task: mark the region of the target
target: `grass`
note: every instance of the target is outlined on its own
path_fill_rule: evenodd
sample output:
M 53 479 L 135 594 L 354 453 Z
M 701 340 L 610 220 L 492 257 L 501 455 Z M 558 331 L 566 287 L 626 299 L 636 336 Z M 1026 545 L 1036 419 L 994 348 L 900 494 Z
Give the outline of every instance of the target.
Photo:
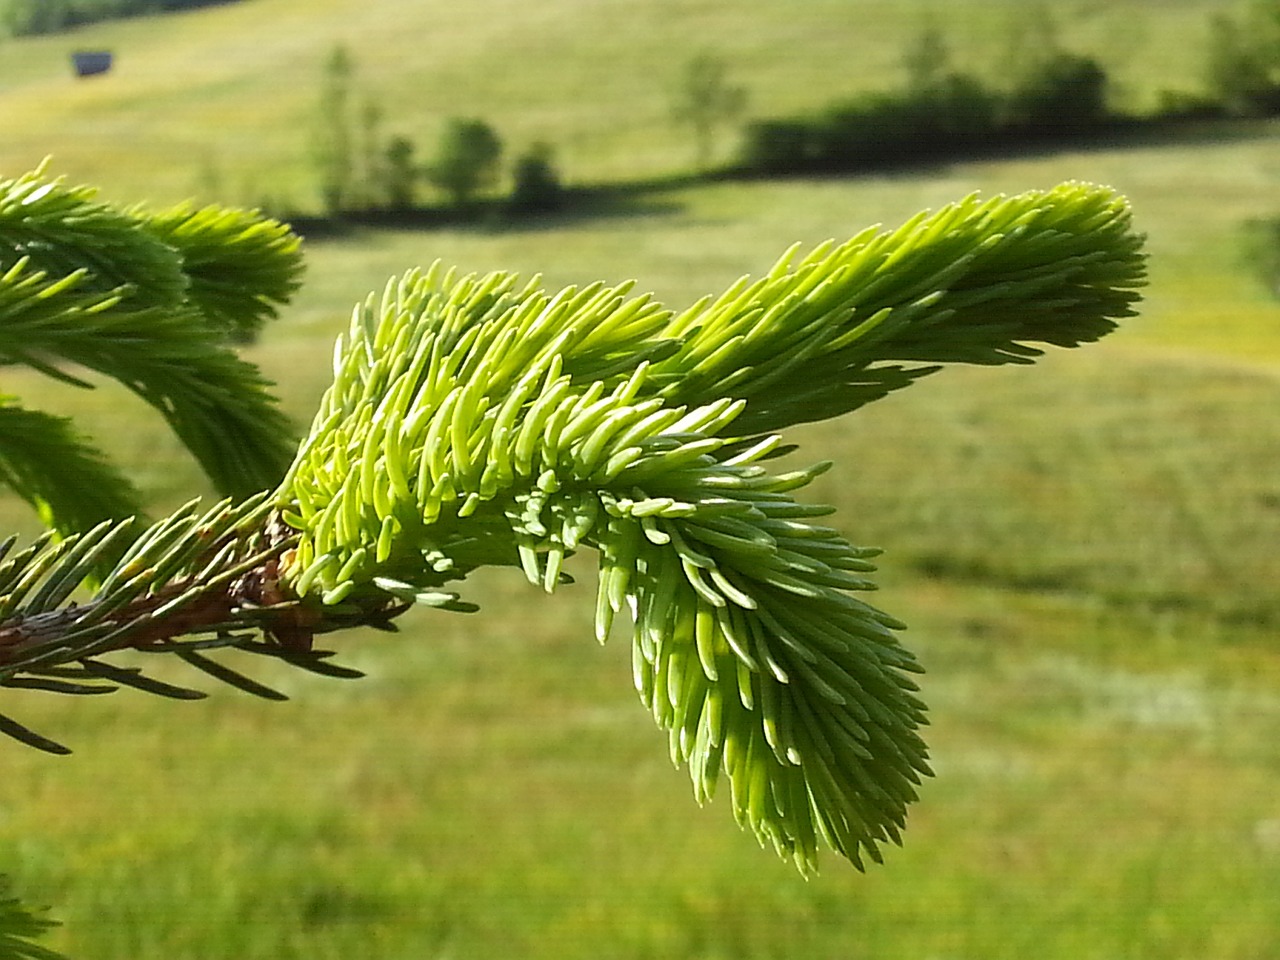
M 506 571 L 466 584 L 480 615 L 409 615 L 403 634 L 341 637 L 342 658 L 371 675 L 351 684 L 265 671 L 295 699 L 267 705 L 222 688 L 202 703 L 176 704 L 128 693 L 87 701 L 7 691 L 4 709 L 77 748 L 65 761 L 0 743 L 0 865 L 30 902 L 51 904 L 64 925 L 48 942 L 78 958 L 495 957 L 1252 958 L 1280 953 L 1280 749 L 1277 428 L 1280 310 L 1240 266 L 1238 223 L 1280 207 L 1273 144 L 1265 128 L 1255 136 L 1016 158 L 848 180 L 710 185 L 645 194 L 629 206 L 504 230 L 389 231 L 309 244 L 309 285 L 249 355 L 277 380 L 287 409 L 304 420 L 325 384 L 330 346 L 354 301 L 405 267 L 441 257 L 466 269 L 542 272 L 548 285 L 632 278 L 677 306 L 767 266 L 793 240 L 811 244 L 977 191 L 1011 192 L 1074 177 L 1109 182 L 1128 193 L 1151 243 L 1152 282 L 1143 315 L 1097 347 L 1053 354 L 1034 368 L 947 371 L 838 423 L 800 430 L 803 457 L 837 460 L 812 495 L 840 506 L 839 523 L 855 541 L 884 544 L 879 603 L 912 624 L 904 639 L 923 657 L 937 778 L 926 784 L 901 849 L 863 876 L 834 861 L 807 884 L 736 829 L 721 800 L 700 811 L 631 690 L 626 638 L 591 644 L 590 558 L 578 564 L 579 585 L 543 599 Z M 451 107 L 497 120 L 500 130 L 550 129 L 575 177 L 638 177 L 679 167 L 688 145 L 664 124 L 660 84 L 642 70 L 696 26 L 751 62 L 759 106 L 791 110 L 836 83 L 821 56 L 796 56 L 786 37 L 871 53 L 841 59 L 840 84 L 873 80 L 916 10 L 909 5 L 827 3 L 691 4 L 595 5 L 440 5 L 253 0 L 240 5 L 9 45 L 0 105 L 28 126 L 0 147 L 0 166 L 12 171 L 52 149 L 61 168 L 127 198 L 182 195 L 211 116 L 245 125 L 215 148 L 229 181 L 259 169 L 303 185 L 297 131 L 319 63 L 343 23 L 364 75 L 391 88 L 396 61 L 371 52 L 389 42 L 417 90 L 452 89 Z M 31 404 L 74 414 L 125 462 L 160 512 L 205 488 L 156 418 L 111 388 L 74 392 L 10 370 L 4 387 Z M 1141 25 L 1132 74 L 1147 90 L 1178 80 L 1171 39 L 1193 35 L 1211 4 L 1073 4 L 1059 19 L 1082 42 L 1122 15 Z M 82 41 L 127 51 L 128 72 L 92 88 L 44 76 L 42 64 Z M 946 6 L 974 52 L 999 3 Z M 64 123 L 94 97 L 96 132 L 76 148 Z M 159 98 L 155 78 L 186 58 L 192 83 Z M 16 530 L 35 526 L 12 501 L 0 501 L 0 519 Z M 558 58 L 532 55 L 576 35 L 595 39 Z M 479 69 L 488 63 L 528 63 L 528 76 Z

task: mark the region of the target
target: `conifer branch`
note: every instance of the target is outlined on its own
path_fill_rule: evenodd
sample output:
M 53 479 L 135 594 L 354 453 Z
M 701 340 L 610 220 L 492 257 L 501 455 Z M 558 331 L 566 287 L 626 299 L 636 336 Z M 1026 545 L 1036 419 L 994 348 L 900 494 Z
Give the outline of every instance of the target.
M 301 284 L 300 240 L 286 225 L 250 212 L 215 206 L 195 207 L 187 204 L 154 213 L 137 211 L 145 230 L 178 253 L 188 282 L 185 297 L 213 330 L 222 332 L 238 343 L 251 341 L 277 312 L 278 306 L 288 301 Z
M 619 614 L 631 620 L 635 685 L 703 801 L 726 779 L 736 819 L 807 873 L 824 843 L 860 866 L 900 836 L 918 784 L 929 773 L 915 658 L 898 641 L 899 620 L 866 603 L 876 550 L 856 546 L 818 519 L 833 511 L 794 496 L 830 464 L 779 473 L 764 466 L 786 447 L 775 429 L 848 411 L 948 363 L 1029 363 L 1043 344 L 1073 346 L 1099 338 L 1132 310 L 1145 265 L 1123 201 L 1104 188 L 1068 183 L 1050 192 L 958 204 L 896 230 L 782 259 L 769 275 L 678 314 L 624 286 L 545 291 L 512 275 L 459 276 L 441 267 L 409 272 L 358 308 L 335 353 L 334 380 L 282 483 L 269 495 L 199 513 L 194 505 L 143 532 L 87 601 L 73 605 L 72 593 L 123 533 L 111 523 L 62 542 L 42 541 L 0 565 L 0 684 L 86 694 L 118 683 L 173 697 L 193 694 L 102 659 L 117 649 L 175 653 L 196 668 L 259 696 L 273 693 L 208 655 L 220 647 L 241 647 L 323 673 L 350 675 L 312 648 L 315 635 L 363 623 L 386 627 L 414 603 L 462 612 L 476 609 L 454 587 L 481 565 L 514 565 L 548 593 L 564 582 L 563 559 L 588 547 L 600 556 L 595 635 L 604 642 Z M 9 720 L 4 731 L 47 750 L 51 743 Z
M 725 395 L 751 401 L 738 427 L 757 433 L 841 415 L 951 363 L 983 364 L 1030 363 L 1042 352 L 1035 344 L 1071 347 L 1099 339 L 1132 313 L 1146 275 L 1141 236 L 1133 233 L 1128 203 L 1110 191 L 1072 181 L 1048 191 L 985 199 L 974 195 L 931 214 L 924 212 L 894 231 L 867 230 L 842 245 L 825 244 L 799 260 L 794 248 L 761 280 L 744 279 L 715 301 L 704 301 L 671 320 L 662 335 L 685 339 L 685 348 L 655 369 L 671 378 L 664 392 L 673 402 L 704 403 Z
M 60 924 L 43 915 L 43 910 L 32 910 L 12 895 L 11 883 L 7 877 L 0 875 L 0 958 L 7 960 L 67 960 L 63 956 L 32 941 Z
M 19 407 L 8 398 L 0 397 L 0 481 L 34 508 L 46 524 L 64 535 L 90 529 L 103 521 L 135 514 L 141 509 L 141 497 L 130 481 L 78 434 L 69 419 Z M 51 463 L 57 465 L 56 475 L 47 468 Z
M 223 494 L 243 498 L 277 485 L 292 455 L 291 426 L 279 410 L 263 376 L 226 346 L 229 337 L 249 337 L 296 287 L 302 266 L 298 238 L 282 225 L 250 212 L 183 207 L 155 214 L 118 210 L 95 201 L 93 190 L 45 177 L 43 169 L 0 184 L 0 363 L 23 364 L 77 386 L 89 387 L 83 369 L 117 380 L 159 412 Z M 78 491 L 55 468 L 40 479 L 44 488 L 65 487 L 46 502 L 56 506 L 76 497 Z M 73 515 L 54 513 L 59 529 L 83 529 L 83 510 Z M 101 459 L 85 443 L 80 460 Z M 122 517 L 138 511 L 135 502 L 113 516 Z

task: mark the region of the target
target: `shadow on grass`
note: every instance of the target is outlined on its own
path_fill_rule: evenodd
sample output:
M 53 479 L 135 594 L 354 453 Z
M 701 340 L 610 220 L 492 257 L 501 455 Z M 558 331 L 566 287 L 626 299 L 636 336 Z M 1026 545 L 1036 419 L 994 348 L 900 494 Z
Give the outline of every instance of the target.
M 910 156 L 898 155 L 816 159 L 789 170 L 754 169 L 743 165 L 727 167 L 701 177 L 699 183 L 714 180 L 762 181 L 787 180 L 841 180 L 872 176 L 941 176 L 958 164 L 1007 160 L 1032 160 L 1050 158 L 1064 154 L 1204 146 L 1272 140 L 1280 133 L 1280 118 L 1207 118 L 1161 117 L 1151 118 L 1116 116 L 1082 130 L 1027 129 L 1006 133 L 982 143 L 955 144 L 944 141 L 920 143 Z
M 685 205 L 678 195 L 682 192 L 706 184 L 713 177 L 700 175 L 678 175 L 628 183 L 565 187 L 554 202 L 528 208 L 517 208 L 503 198 L 479 200 L 464 206 L 440 205 L 421 205 L 405 209 L 379 209 L 347 211 L 335 216 L 281 215 L 296 232 L 311 240 L 340 239 L 365 230 L 431 231 L 440 230 L 464 230 L 489 233 L 515 231 L 526 232 L 549 230 L 593 220 L 668 216 L 680 212 Z
M 1192 614 L 1228 628 L 1272 630 L 1280 626 L 1280 605 L 1267 600 L 1251 601 L 1241 597 L 1208 595 L 1172 590 L 1149 589 L 1140 583 L 1127 584 L 1119 581 L 1109 585 L 1097 582 L 1086 567 L 1053 569 L 1042 571 L 1021 571 L 979 558 L 926 553 L 907 560 L 907 565 L 928 580 L 994 588 L 1015 593 L 1087 597 L 1115 609 L 1141 610 L 1154 615 L 1170 613 Z

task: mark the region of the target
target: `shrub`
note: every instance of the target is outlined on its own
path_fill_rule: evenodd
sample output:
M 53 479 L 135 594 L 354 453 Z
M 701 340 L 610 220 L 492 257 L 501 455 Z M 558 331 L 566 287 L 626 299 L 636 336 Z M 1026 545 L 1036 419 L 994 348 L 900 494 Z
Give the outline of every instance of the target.
M 480 190 L 492 185 L 496 181 L 502 148 L 498 134 L 485 122 L 478 119 L 452 118 L 447 124 L 440 140 L 435 159 L 427 169 L 427 178 L 448 196 L 456 207 L 466 206 Z
M 972 77 L 951 72 L 928 86 L 905 92 L 870 95 L 832 107 L 813 119 L 757 121 L 748 128 L 740 161 L 746 169 L 764 175 L 843 170 L 940 156 L 987 143 L 995 133 L 999 99 Z
M 348 49 L 339 43 L 331 51 L 325 63 L 312 148 L 312 156 L 320 182 L 321 193 L 326 214 L 335 216 L 351 203 L 355 183 L 354 136 L 351 125 L 350 109 L 354 70 L 354 64 Z
M 1108 119 L 1107 96 L 1108 79 L 1106 72 L 1094 59 L 1062 52 L 1047 60 L 1030 73 L 1011 94 L 1007 106 L 1007 122 L 1010 127 L 1037 133 L 1075 132 L 1098 124 Z
M 51 33 L 99 21 L 151 14 L 165 11 L 182 10 L 233 2 L 237 0 L 9 0 L 0 7 L 3 12 L 3 25 L 14 35 L 29 35 Z
M 1227 113 L 1227 109 L 1221 101 L 1207 96 L 1178 91 L 1165 90 L 1160 93 L 1158 106 L 1154 118 L 1159 121 L 1206 120 L 1222 119 Z
M 731 85 L 727 78 L 727 69 L 722 61 L 705 53 L 694 58 L 686 65 L 671 114 L 677 123 L 690 126 L 694 139 L 696 164 L 699 169 L 705 169 L 710 163 L 717 131 L 723 126 L 738 119 L 746 105 L 746 92 L 744 88 Z
M 517 159 L 513 172 L 513 186 L 508 205 L 514 212 L 523 213 L 544 212 L 558 208 L 563 203 L 563 187 L 559 173 L 553 162 L 553 153 L 549 144 L 538 142 L 528 149 Z
M 948 157 L 1018 136 L 1072 133 L 1109 121 L 1106 72 L 1095 60 L 1063 52 L 1057 47 L 1052 22 L 1042 8 L 1032 10 L 1028 20 L 1023 21 L 1008 54 L 1014 85 L 1010 92 L 997 91 L 971 75 L 952 68 L 945 38 L 934 28 L 926 28 L 904 51 L 905 84 L 898 90 L 869 94 L 828 107 L 816 117 L 761 120 L 748 127 L 740 163 L 749 172 L 765 175 L 854 170 L 871 166 Z
M 818 154 L 814 122 L 806 119 L 756 121 L 747 126 L 741 156 L 741 165 L 749 171 L 767 176 L 803 172 L 816 166 Z
M 1244 8 L 1239 19 L 1217 14 L 1211 21 L 1206 68 L 1206 79 L 1210 96 L 1222 103 L 1228 112 L 1238 115 L 1265 115 L 1280 111 L 1280 3 L 1275 0 L 1256 0 Z
M 998 100 L 973 77 L 954 73 L 942 77 L 931 86 L 910 92 L 875 96 L 829 111 L 820 123 L 817 150 L 825 165 L 840 168 L 859 165 L 929 158 L 985 142 L 994 132 Z
M 1280 218 L 1256 219 L 1248 221 L 1244 226 L 1243 234 L 1244 254 L 1247 263 L 1254 274 L 1274 297 L 1280 298 Z
M 389 206 L 394 210 L 403 211 L 413 207 L 416 200 L 416 187 L 420 171 L 416 167 L 414 159 L 415 147 L 412 141 L 402 136 L 396 136 L 389 140 L 384 152 L 380 172 L 382 191 Z

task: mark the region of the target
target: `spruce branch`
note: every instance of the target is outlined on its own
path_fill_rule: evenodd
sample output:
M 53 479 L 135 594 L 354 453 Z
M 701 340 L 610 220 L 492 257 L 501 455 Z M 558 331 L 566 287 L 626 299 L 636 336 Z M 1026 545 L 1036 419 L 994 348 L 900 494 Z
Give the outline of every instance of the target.
M 1030 363 L 1042 352 L 1036 344 L 1072 347 L 1099 339 L 1132 313 L 1145 275 L 1141 236 L 1134 233 L 1125 199 L 1086 183 L 1068 182 L 1047 191 L 986 199 L 974 195 L 931 214 L 922 213 L 894 231 L 867 230 L 841 245 L 824 244 L 799 260 L 794 248 L 761 280 L 745 278 L 714 301 L 707 300 L 672 318 L 662 335 L 684 340 L 685 347 L 656 369 L 672 379 L 664 393 L 675 402 L 702 403 L 724 395 L 751 401 L 739 427 L 757 433 L 843 414 L 951 363 L 983 364 Z
M 281 224 L 244 211 L 182 207 L 166 212 L 121 211 L 95 201 L 93 190 L 45 177 L 43 169 L 0 183 L 0 364 L 23 364 L 76 386 L 89 387 L 80 370 L 90 370 L 118 381 L 158 411 L 222 493 L 242 498 L 277 485 L 292 454 L 291 427 L 276 405 L 264 377 L 227 347 L 228 336 L 249 336 L 296 287 L 302 266 L 298 239 Z M 56 514 L 59 529 L 84 529 L 83 512 Z M 40 484 L 51 489 L 63 482 L 58 470 L 49 470 Z M 61 496 L 45 498 L 52 505 L 68 502 L 76 491 L 65 483 Z M 138 509 L 135 501 L 112 515 L 123 518 Z M 98 457 L 86 444 L 78 457 L 83 461 Z
M 0 686 L 82 694 L 110 693 L 122 685 L 177 699 L 198 699 L 205 694 L 148 677 L 140 667 L 121 667 L 101 658 L 119 650 L 174 654 L 197 669 L 254 695 L 283 700 L 283 695 L 208 658 L 204 652 L 229 647 L 272 656 L 313 672 L 339 677 L 359 677 L 359 672 L 325 662 L 331 654 L 311 648 L 313 634 L 362 624 L 383 625 L 372 604 L 356 619 L 337 610 L 318 615 L 281 589 L 276 572 L 279 558 L 297 538 L 277 522 L 271 497 L 262 493 L 241 503 L 225 501 L 203 512 L 194 501 L 135 537 L 131 522 L 105 522 L 84 533 L 61 539 L 46 535 L 15 555 L 15 537 L 0 544 Z M 59 754 L 70 751 L 10 718 L 0 716 L 0 731 L 40 749 Z M 102 557 L 120 555 L 108 576 L 84 598 L 80 595 L 93 578 Z M 389 600 L 383 605 L 389 613 L 403 611 L 403 605 Z
M 266 321 L 276 316 L 278 306 L 288 301 L 301 284 L 300 239 L 283 224 L 247 211 L 214 206 L 197 208 L 186 204 L 154 213 L 138 212 L 147 231 L 179 253 L 188 282 L 185 296 L 211 327 L 238 342 L 250 342 L 259 334 Z
M 7 960 L 67 960 L 60 954 L 33 941 L 59 926 L 58 922 L 48 918 L 43 910 L 33 910 L 12 894 L 12 883 L 6 876 L 0 875 L 0 958 Z
M 179 252 L 140 227 L 139 219 L 126 212 L 95 200 L 96 189 L 85 186 L 67 186 L 61 178 L 51 179 L 44 174 L 47 162 L 38 169 L 14 179 L 0 180 L 0 261 L 7 266 L 25 257 L 31 261 L 33 270 L 58 279 L 82 272 L 86 291 L 101 294 L 113 293 L 134 298 L 137 306 L 174 308 L 182 304 L 188 284 Z
M 0 481 L 33 507 L 48 526 L 65 535 L 90 529 L 105 520 L 133 515 L 140 510 L 141 497 L 130 481 L 117 470 L 83 438 L 77 434 L 71 420 L 19 407 L 9 398 L 0 396 Z M 57 464 L 56 472 L 48 470 L 49 464 Z
M 102 659 L 119 648 L 176 653 L 197 668 L 261 696 L 271 693 L 208 655 L 219 647 L 239 647 L 322 672 L 346 674 L 313 648 L 314 635 L 361 623 L 388 627 L 412 604 L 471 612 L 456 586 L 481 565 L 512 565 L 549 593 L 565 582 L 563 559 L 587 547 L 600 557 L 595 635 L 604 642 L 620 614 L 631 622 L 635 685 L 703 802 L 727 779 L 734 816 L 760 839 L 809 873 L 824 843 L 860 866 L 899 836 L 928 765 L 915 657 L 898 642 L 899 620 L 866 603 L 876 550 L 856 546 L 819 520 L 833 511 L 795 496 L 830 464 L 778 473 L 764 466 L 787 447 L 775 429 L 848 411 L 945 364 L 1030 362 L 1043 344 L 1074 346 L 1101 337 L 1132 310 L 1144 263 L 1124 202 L 1107 189 L 1069 183 L 1052 191 L 958 204 L 901 228 L 782 260 L 768 276 L 677 314 L 628 287 L 589 286 L 549 293 L 512 275 L 460 276 L 439 266 L 406 274 L 357 308 L 335 351 L 334 379 L 280 487 L 265 497 L 199 514 L 194 505 L 145 532 L 87 601 L 68 606 L 71 594 L 120 529 L 109 524 L 61 543 L 41 542 L 0 565 L 0 683 L 82 693 L 121 683 L 175 696 L 191 695 Z M 9 720 L 6 732 L 49 749 L 41 737 Z

